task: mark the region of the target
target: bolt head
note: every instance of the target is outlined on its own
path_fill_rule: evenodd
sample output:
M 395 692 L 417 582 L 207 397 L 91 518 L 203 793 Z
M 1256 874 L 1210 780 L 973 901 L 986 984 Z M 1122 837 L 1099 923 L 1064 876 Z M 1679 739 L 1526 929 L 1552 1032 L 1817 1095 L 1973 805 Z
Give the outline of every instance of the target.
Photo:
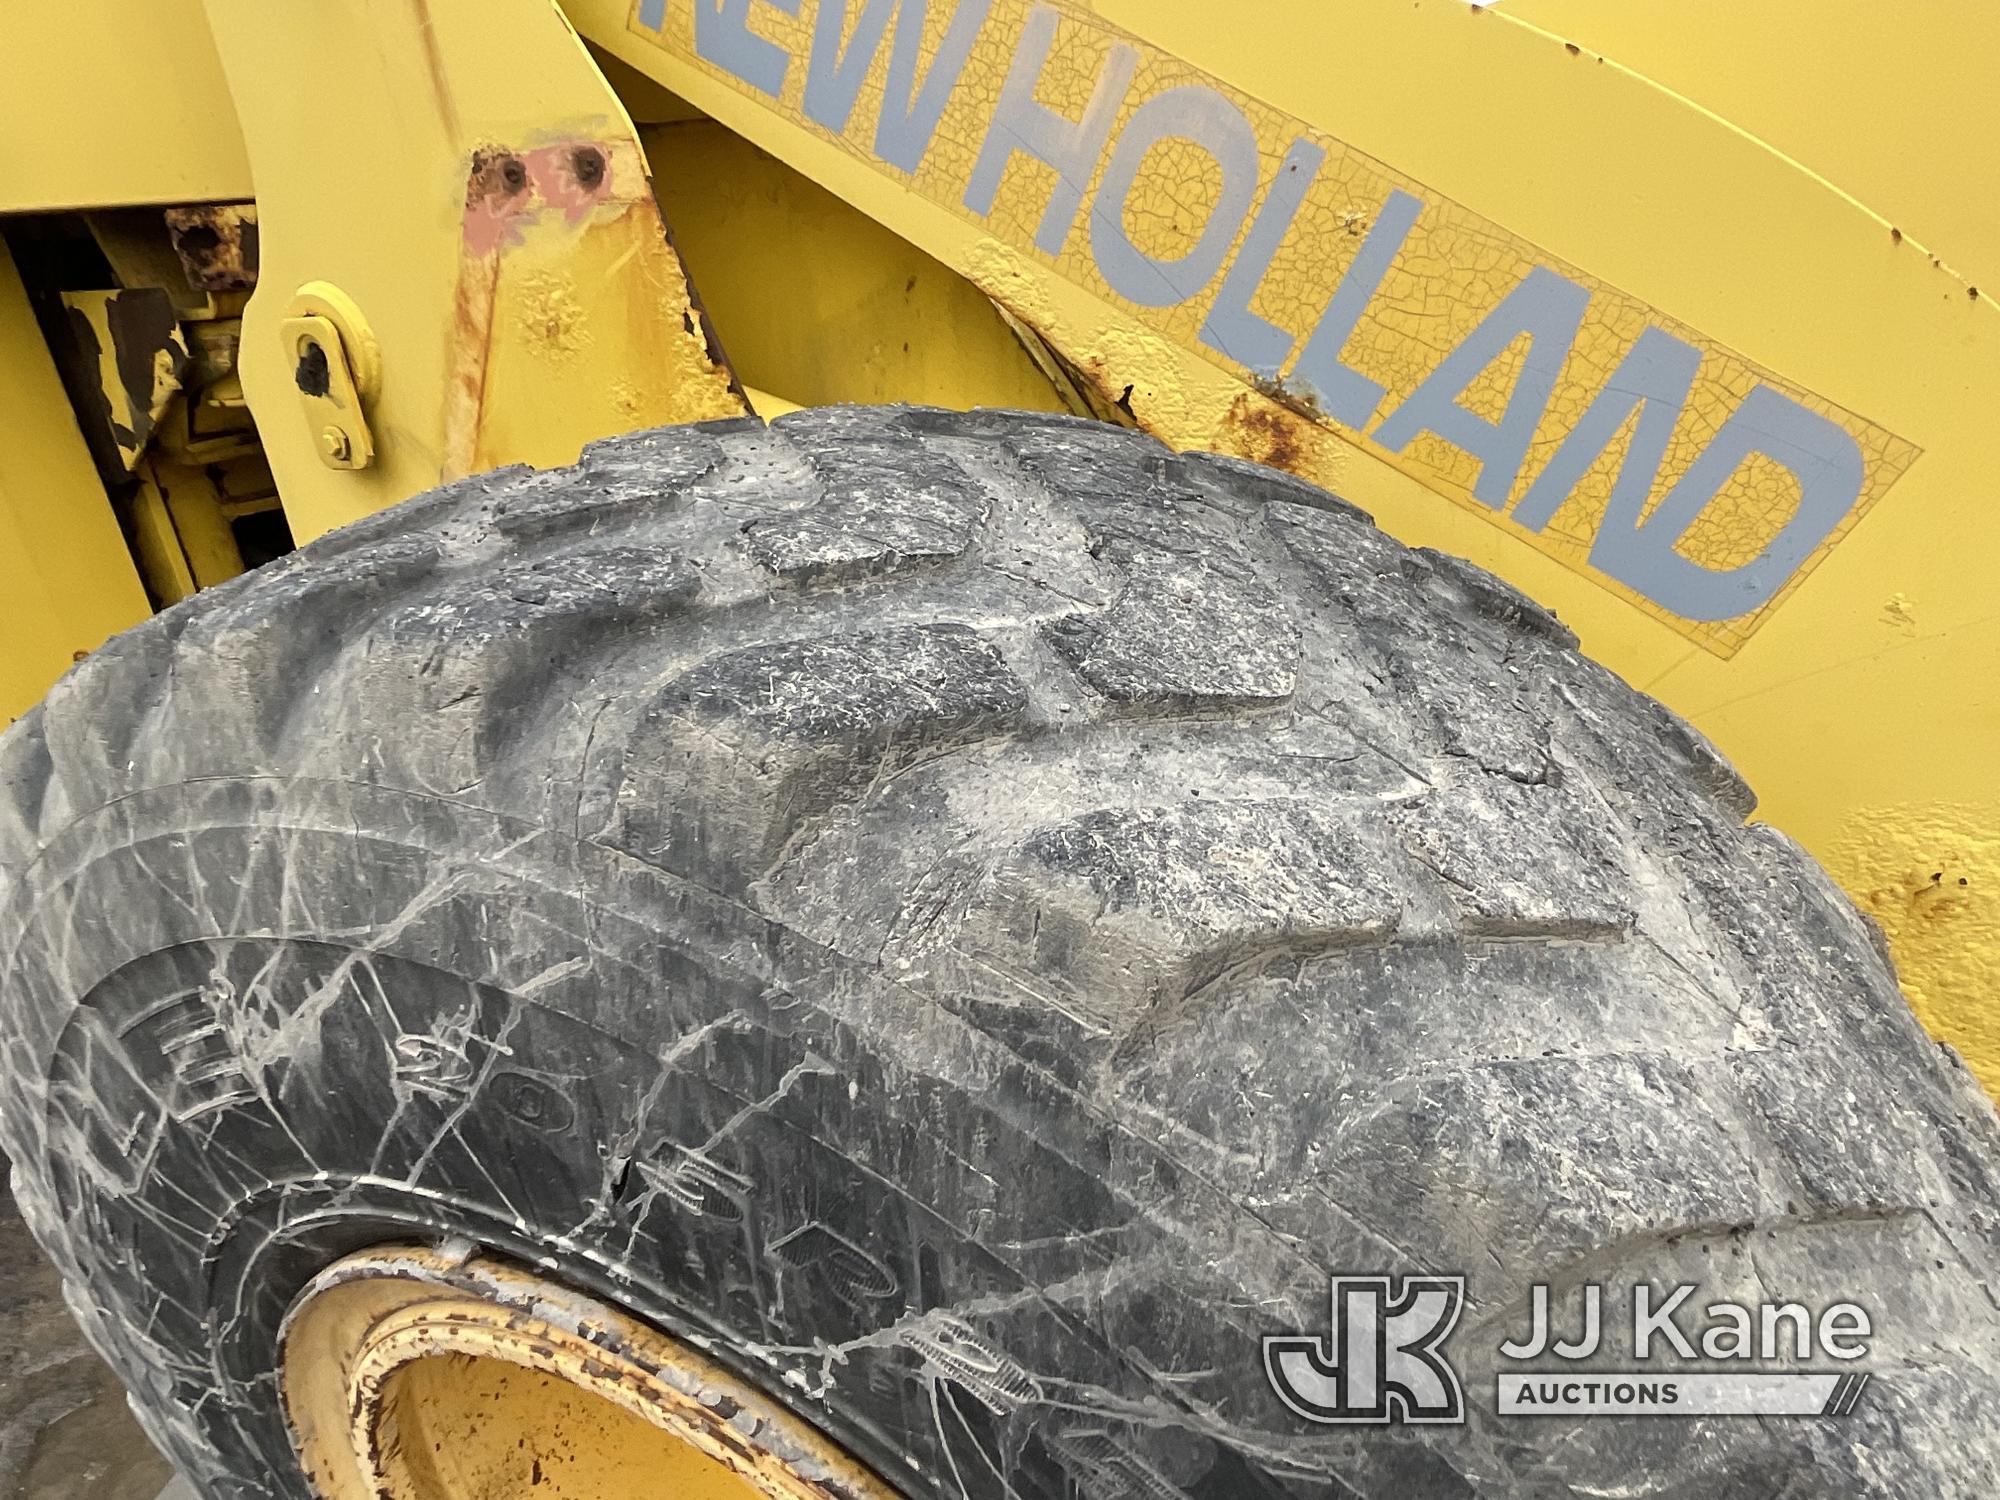
M 337 426 L 327 425 L 320 435 L 321 450 L 326 459 L 333 462 L 344 462 L 349 458 L 351 451 L 351 442 L 347 433 Z

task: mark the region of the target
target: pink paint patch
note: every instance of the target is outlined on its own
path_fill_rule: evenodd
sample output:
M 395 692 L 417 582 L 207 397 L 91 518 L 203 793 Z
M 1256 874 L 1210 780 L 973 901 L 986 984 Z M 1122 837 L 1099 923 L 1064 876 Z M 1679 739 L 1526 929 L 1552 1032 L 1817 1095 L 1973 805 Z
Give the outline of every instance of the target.
M 495 204 L 488 200 L 481 200 L 468 204 L 463 221 L 463 237 L 466 248 L 476 256 L 484 256 L 521 243 L 523 222 L 531 216 L 518 204 Z
M 474 154 L 469 174 L 462 228 L 465 245 L 475 256 L 484 256 L 519 243 L 525 222 L 532 217 L 535 197 L 529 165 L 522 157 L 503 151 L 482 150 Z
M 596 143 L 580 141 L 541 147 L 520 154 L 483 150 L 474 154 L 469 175 L 462 231 L 466 248 L 475 256 L 486 256 L 520 244 L 526 227 L 550 207 L 561 213 L 568 226 L 575 227 L 612 194 L 611 152 Z
M 611 156 L 608 149 L 584 140 L 534 149 L 523 156 L 534 184 L 543 201 L 560 212 L 572 227 L 579 223 L 598 205 L 609 198 L 612 184 Z

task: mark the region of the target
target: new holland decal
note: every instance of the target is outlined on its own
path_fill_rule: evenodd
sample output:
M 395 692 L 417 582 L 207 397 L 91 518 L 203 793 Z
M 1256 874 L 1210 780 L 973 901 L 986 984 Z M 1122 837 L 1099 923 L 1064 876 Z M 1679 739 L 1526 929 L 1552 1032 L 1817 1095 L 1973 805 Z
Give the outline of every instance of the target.
M 1792 384 L 1351 147 L 1068 5 L 1005 0 L 636 0 L 631 29 L 820 132 L 928 199 L 1392 463 L 1442 496 L 1498 522 L 1566 564 L 1614 588 L 1708 650 L 1730 655 L 1905 470 L 1918 450 L 1879 427 Z

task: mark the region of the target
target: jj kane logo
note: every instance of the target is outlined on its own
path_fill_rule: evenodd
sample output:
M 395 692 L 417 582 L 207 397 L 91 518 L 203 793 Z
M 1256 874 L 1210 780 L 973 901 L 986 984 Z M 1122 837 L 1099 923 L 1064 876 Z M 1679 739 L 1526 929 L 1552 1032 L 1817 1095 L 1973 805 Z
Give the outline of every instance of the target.
M 1842 1416 L 1855 1409 L 1871 1377 L 1850 1367 L 1866 1355 L 1873 1331 L 1867 1311 L 1853 1302 L 1835 1302 L 1816 1313 L 1799 1302 L 1694 1304 L 1698 1285 L 1630 1288 L 1629 1348 L 1620 1351 L 1602 1284 L 1578 1286 L 1573 1338 L 1558 1333 L 1548 1285 L 1530 1287 L 1527 1331 L 1498 1344 L 1494 1413 L 1507 1418 L 1553 1415 Z M 1467 1410 L 1459 1372 L 1444 1347 L 1465 1310 L 1466 1280 L 1458 1276 L 1376 1274 L 1332 1277 L 1330 1335 L 1267 1335 L 1262 1345 L 1270 1386 L 1288 1409 L 1319 1424 L 1463 1423 Z M 1840 1362 L 1849 1369 L 1799 1369 L 1816 1358 Z M 1603 1360 L 1630 1360 L 1631 1368 L 1603 1368 Z
M 1458 1375 L 1440 1351 L 1458 1321 L 1464 1304 L 1464 1277 L 1358 1276 L 1332 1278 L 1332 1340 L 1301 1336 L 1269 1336 L 1264 1341 L 1265 1366 L 1273 1388 L 1291 1411 L 1316 1423 L 1463 1423 L 1464 1399 Z

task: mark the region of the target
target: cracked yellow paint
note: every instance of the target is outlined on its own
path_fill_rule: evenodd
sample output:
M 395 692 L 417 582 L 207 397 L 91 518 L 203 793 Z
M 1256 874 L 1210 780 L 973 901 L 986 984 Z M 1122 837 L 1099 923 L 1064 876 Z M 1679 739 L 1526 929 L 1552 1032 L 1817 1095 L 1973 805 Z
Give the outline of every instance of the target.
M 577 297 L 573 277 L 565 273 L 539 272 L 525 278 L 517 298 L 514 315 L 523 343 L 528 350 L 558 364 L 565 363 L 590 345 L 592 338 L 585 309 Z M 619 391 L 613 382 L 614 403 Z
M 1091 165 L 1078 223 L 1052 254 L 1036 247 L 1060 174 L 1022 149 L 1006 159 L 990 210 L 967 204 L 1009 72 L 1031 53 L 1036 19 L 1059 16 L 1034 99 L 1071 121 L 1083 119 L 1100 84 L 1130 66 L 1131 79 L 1104 138 L 1114 143 L 1140 112 L 1180 90 L 1198 89 L 1227 101 L 1254 130 L 1259 184 L 1299 170 L 1292 150 L 1303 142 L 1324 156 L 1249 302 L 1253 312 L 1304 341 L 1393 193 L 1413 194 L 1424 207 L 1344 347 L 1344 363 L 1384 389 L 1377 413 L 1392 412 L 1538 266 L 1588 290 L 1588 309 L 1508 494 L 1494 504 L 1474 496 L 1482 461 L 1431 432 L 1391 450 L 1366 427 L 1333 419 L 1302 389 L 1286 403 L 1484 519 L 1502 524 L 1647 327 L 1664 330 L 1701 351 L 1701 369 L 1652 486 L 1649 515 L 1756 386 L 1769 386 L 1837 424 L 1859 443 L 1866 475 L 1859 498 L 1779 591 L 1758 607 L 1728 620 L 1690 620 L 1590 565 L 1631 431 L 1630 420 L 1545 526 L 1516 534 L 1711 652 L 1726 657 L 1740 648 L 1867 513 L 1917 456 L 1916 445 L 1776 374 L 1343 141 L 1066 2 L 995 0 L 920 164 L 906 178 L 908 191 L 979 225 L 984 246 L 1001 245 L 1129 314 L 1086 335 L 1106 361 L 1103 377 L 1071 346 L 1063 350 L 1116 400 L 1131 372 L 1171 369 L 1170 342 L 1242 379 L 1249 372 L 1203 338 L 1228 256 L 1196 295 L 1145 308 L 1120 297 L 1099 265 L 1095 224 L 1115 215 L 1140 253 L 1171 262 L 1195 246 L 1224 198 L 1224 169 L 1210 148 L 1174 134 L 1148 147 L 1123 202 L 1102 201 L 1106 148 Z M 1718 572 L 1740 566 L 1763 553 L 1800 504 L 1800 485 L 1789 469 L 1753 453 L 1675 544 L 1679 555 Z M 631 30 L 743 93 L 759 93 L 703 53 L 692 10 L 632 10 Z M 855 107 L 833 140 L 886 173 L 894 171 L 874 155 L 893 50 L 884 44 L 867 67 Z M 758 9 L 755 36 L 796 59 L 832 56 L 818 36 L 827 6 Z M 1524 335 L 1474 379 L 1460 404 L 1490 422 L 1501 418 L 1530 355 Z M 1218 430 L 1218 415 L 1186 407 L 1184 388 L 1154 386 L 1158 431 L 1170 436 Z M 798 123 L 811 124 L 805 96 L 813 67 L 790 67 L 775 103 Z M 923 13 L 924 56 L 938 57 L 958 9 L 931 5 Z M 864 11 L 850 5 L 841 16 L 841 48 L 852 54 Z M 1239 202 L 1230 246 L 1241 253 L 1257 217 Z

